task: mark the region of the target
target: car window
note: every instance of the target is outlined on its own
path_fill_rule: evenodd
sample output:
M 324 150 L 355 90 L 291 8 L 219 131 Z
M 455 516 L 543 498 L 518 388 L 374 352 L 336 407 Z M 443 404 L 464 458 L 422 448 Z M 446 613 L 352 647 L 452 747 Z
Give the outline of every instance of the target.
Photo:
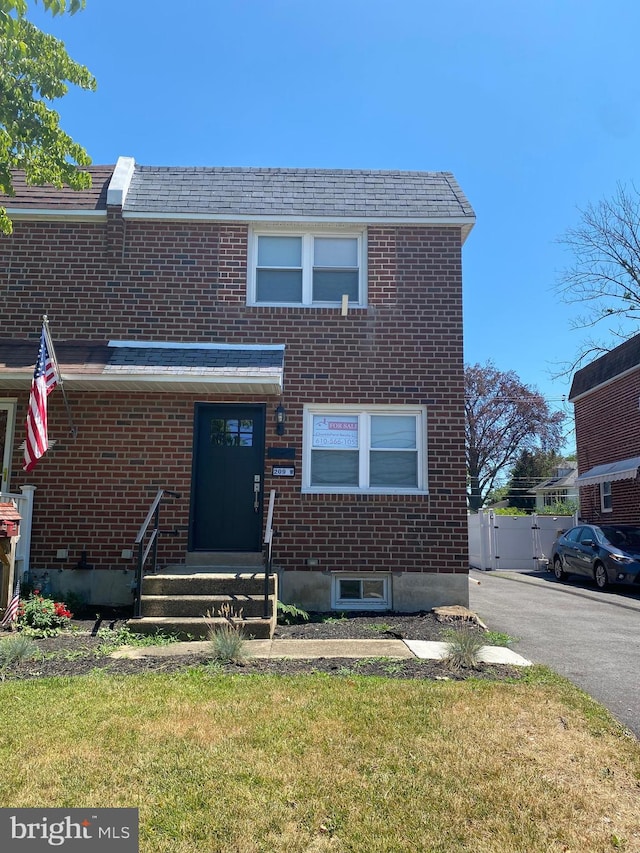
M 576 527 L 571 529 L 566 533 L 564 537 L 566 541 L 573 542 L 577 542 L 581 531 L 585 528 L 581 527 Z
M 612 525 L 602 527 L 602 531 L 608 542 L 615 547 L 625 550 L 631 549 L 636 550 L 640 547 L 640 527 L 617 527 Z
M 580 532 L 579 539 L 580 542 L 584 542 L 585 540 L 598 541 L 598 538 L 594 529 L 590 527 L 583 527 Z

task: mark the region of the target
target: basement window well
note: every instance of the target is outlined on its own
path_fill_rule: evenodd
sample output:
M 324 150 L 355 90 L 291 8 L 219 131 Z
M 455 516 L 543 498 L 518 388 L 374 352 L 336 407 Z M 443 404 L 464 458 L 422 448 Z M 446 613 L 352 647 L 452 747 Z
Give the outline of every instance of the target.
M 386 610 L 391 608 L 389 577 L 385 575 L 365 576 L 339 574 L 335 573 L 332 578 L 332 608 L 343 610 Z

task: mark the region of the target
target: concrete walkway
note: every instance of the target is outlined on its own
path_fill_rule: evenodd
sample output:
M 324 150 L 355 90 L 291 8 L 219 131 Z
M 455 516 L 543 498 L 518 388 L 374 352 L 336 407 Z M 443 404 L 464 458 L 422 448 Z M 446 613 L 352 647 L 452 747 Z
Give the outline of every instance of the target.
M 261 640 L 246 640 L 246 646 L 249 657 L 272 659 L 283 658 L 294 659 L 342 658 L 351 659 L 378 658 L 410 659 L 414 658 L 440 660 L 447 656 L 447 643 L 432 641 L 374 639 L 358 640 L 309 640 L 265 639 Z M 205 657 L 211 655 L 211 643 L 206 641 L 189 641 L 160 646 L 138 647 L 124 647 L 111 654 L 115 658 L 173 657 L 184 655 L 195 655 Z M 487 663 L 529 666 L 531 662 L 506 647 L 484 646 L 480 651 L 479 660 Z

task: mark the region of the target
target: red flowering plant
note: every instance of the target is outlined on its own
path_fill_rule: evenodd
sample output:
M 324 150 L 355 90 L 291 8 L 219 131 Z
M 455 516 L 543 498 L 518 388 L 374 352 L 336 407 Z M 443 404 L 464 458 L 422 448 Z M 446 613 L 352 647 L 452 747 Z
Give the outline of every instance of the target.
M 73 614 L 63 602 L 58 602 L 41 594 L 39 590 L 34 589 L 27 599 L 21 599 L 17 615 L 17 624 L 21 630 L 34 636 L 53 636 L 68 626 Z

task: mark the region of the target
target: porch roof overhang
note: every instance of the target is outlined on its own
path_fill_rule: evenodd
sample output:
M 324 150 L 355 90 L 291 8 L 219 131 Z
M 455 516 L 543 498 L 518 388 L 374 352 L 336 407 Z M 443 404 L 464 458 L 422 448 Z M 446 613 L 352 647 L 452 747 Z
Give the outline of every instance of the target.
M 61 376 L 67 390 L 88 391 L 124 391 L 166 393 L 229 394 L 279 396 L 283 389 L 284 345 L 108 341 L 54 341 Z M 0 340 L 0 388 L 8 390 L 29 389 L 31 384 L 38 346 L 38 341 L 10 340 Z
M 640 456 L 611 463 L 602 464 L 594 467 L 582 474 L 578 476 L 576 481 L 579 486 L 584 486 L 627 479 L 634 479 L 637 475 L 640 464 Z

